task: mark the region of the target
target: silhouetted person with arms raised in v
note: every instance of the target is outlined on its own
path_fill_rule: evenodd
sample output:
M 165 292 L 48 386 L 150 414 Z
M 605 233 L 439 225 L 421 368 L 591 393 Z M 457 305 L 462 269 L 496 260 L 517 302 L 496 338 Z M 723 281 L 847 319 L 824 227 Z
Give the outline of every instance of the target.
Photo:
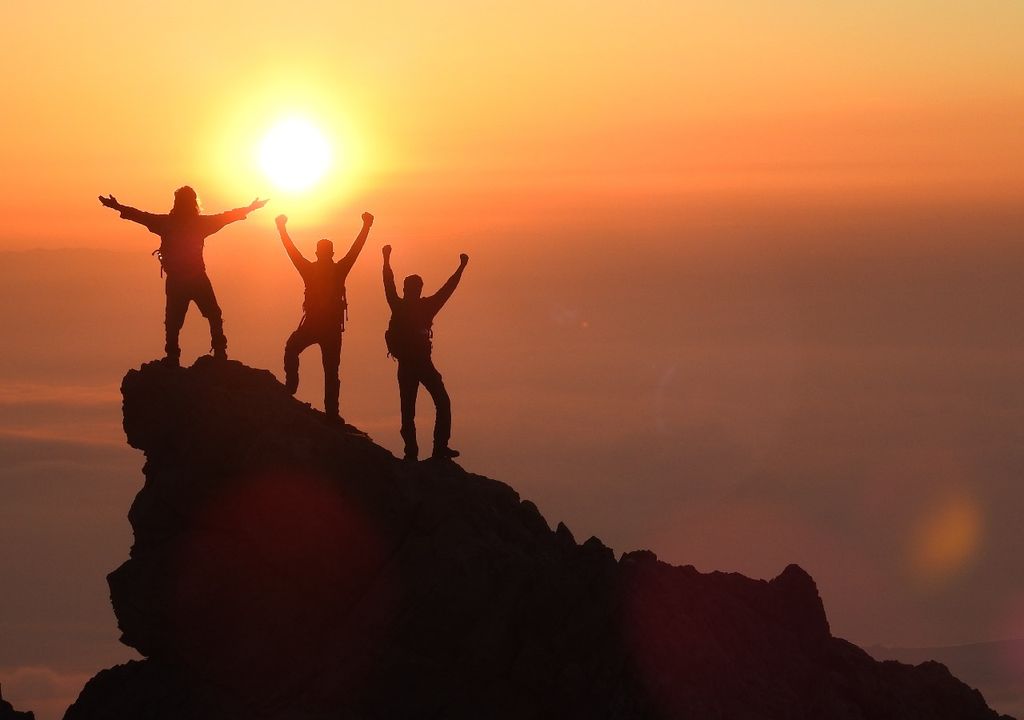
M 441 376 L 432 361 L 432 324 L 434 318 L 455 290 L 468 263 L 468 255 L 460 254 L 460 266 L 444 285 L 432 296 L 422 298 L 423 280 L 416 274 L 404 278 L 403 297 L 398 296 L 390 262 L 391 246 L 383 246 L 383 279 L 385 293 L 392 315 L 386 335 L 388 351 L 398 362 L 398 379 L 401 408 L 401 434 L 405 444 L 405 460 L 415 460 L 419 457 L 415 425 L 415 410 L 418 388 L 421 383 L 430 394 L 436 407 L 433 459 L 447 459 L 457 457 L 459 452 L 448 447 L 451 430 L 451 413 L 450 400 Z
M 248 206 L 213 215 L 201 215 L 197 193 L 188 185 L 175 190 L 173 207 L 168 214 L 156 214 L 142 211 L 119 203 L 113 195 L 98 198 L 102 204 L 119 212 L 122 218 L 141 224 L 162 239 L 156 254 L 161 264 L 161 274 L 166 273 L 165 348 L 167 361 L 177 364 L 180 358 L 179 336 L 190 302 L 194 302 L 210 325 L 212 349 L 215 357 L 225 360 L 227 342 L 223 329 L 222 314 L 206 271 L 203 255 L 205 239 L 232 222 L 244 219 L 251 212 L 264 206 L 268 200 L 256 199 Z
M 320 344 L 325 379 L 324 390 L 324 410 L 330 420 L 340 422 L 339 405 L 340 381 L 339 374 L 341 346 L 347 307 L 345 280 L 365 244 L 374 217 L 365 211 L 362 215 L 363 226 L 347 254 L 337 262 L 333 262 L 334 246 L 329 239 L 320 239 L 316 246 L 316 262 L 309 261 L 299 252 L 286 230 L 287 216 L 281 215 L 275 219 L 284 248 L 304 281 L 305 289 L 302 318 L 298 327 L 288 339 L 285 346 L 284 363 L 287 390 L 294 395 L 298 387 L 299 354 L 310 345 Z

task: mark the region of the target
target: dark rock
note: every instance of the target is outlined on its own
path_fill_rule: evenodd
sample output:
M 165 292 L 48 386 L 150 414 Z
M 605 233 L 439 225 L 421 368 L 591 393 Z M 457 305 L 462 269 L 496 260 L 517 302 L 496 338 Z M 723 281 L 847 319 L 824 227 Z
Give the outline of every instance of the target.
M 468 718 L 602 718 L 623 720 L 665 718 L 995 719 L 979 694 L 953 678 L 943 666 L 877 663 L 857 647 L 832 636 L 814 581 L 794 565 L 769 582 L 665 564 L 649 551 L 626 553 L 619 562 L 597 537 L 578 545 L 564 524 L 552 531 L 536 507 L 500 482 L 465 472 L 453 462 L 402 463 L 353 427 L 325 424 L 323 416 L 291 397 L 270 373 L 210 359 L 183 370 L 154 362 L 127 374 L 123 384 L 125 429 L 129 442 L 146 453 L 145 483 L 129 513 L 136 537 L 128 560 L 108 577 L 122 640 L 147 658 L 98 673 L 66 715 L 67 720 L 106 718 Z
M 23 712 L 14 710 L 13 706 L 3 698 L 2 689 L 0 687 L 0 720 L 34 720 L 34 713 L 30 711 Z

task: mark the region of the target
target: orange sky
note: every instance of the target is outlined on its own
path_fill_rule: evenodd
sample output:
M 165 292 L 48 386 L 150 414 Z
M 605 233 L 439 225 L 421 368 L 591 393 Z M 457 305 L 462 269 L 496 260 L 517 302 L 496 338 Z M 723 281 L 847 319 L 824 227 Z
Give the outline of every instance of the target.
M 211 207 L 244 204 L 255 194 L 275 194 L 252 162 L 260 136 L 280 114 L 298 110 L 323 125 L 341 153 L 336 173 L 308 199 L 278 197 L 278 211 L 317 209 L 316 218 L 391 193 L 404 193 L 388 211 L 405 218 L 432 214 L 415 200 L 427 191 L 433 211 L 481 224 L 514 191 L 525 215 L 557 199 L 584 208 L 591 193 L 611 191 L 660 195 L 799 192 L 841 197 L 870 195 L 1017 200 L 1024 194 L 1024 44 L 1019 42 L 1024 6 L 1003 0 L 968 3 L 927 2 L 805 3 L 786 0 L 778 2 L 512 3 L 396 3 L 371 7 L 314 3 L 121 3 L 90 9 L 73 1 L 18 5 L 7 10 L 2 59 L 8 73 L 0 132 L 5 181 L 0 206 L 6 220 L 0 246 L 115 244 L 108 220 L 92 206 L 98 192 L 114 192 L 125 201 L 159 210 L 179 183 L 194 183 Z

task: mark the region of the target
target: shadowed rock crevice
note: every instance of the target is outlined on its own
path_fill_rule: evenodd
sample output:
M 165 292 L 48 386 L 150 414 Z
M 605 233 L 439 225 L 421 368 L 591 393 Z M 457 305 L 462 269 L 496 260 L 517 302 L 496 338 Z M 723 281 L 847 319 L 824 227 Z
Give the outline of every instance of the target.
M 337 426 L 289 395 L 271 373 L 203 358 L 188 370 L 154 362 L 127 374 L 123 383 L 125 431 L 130 444 L 146 453 L 145 482 L 129 513 L 136 538 L 128 560 L 108 577 L 122 640 L 147 658 L 103 671 L 90 681 L 66 718 L 601 718 L 997 719 L 981 697 L 937 664 L 880 663 L 831 633 L 814 580 L 793 564 L 771 582 L 662 564 L 649 550 L 616 556 L 595 537 L 579 545 L 564 524 L 552 531 L 536 507 L 503 483 L 471 474 L 450 462 L 403 463 L 351 426 Z

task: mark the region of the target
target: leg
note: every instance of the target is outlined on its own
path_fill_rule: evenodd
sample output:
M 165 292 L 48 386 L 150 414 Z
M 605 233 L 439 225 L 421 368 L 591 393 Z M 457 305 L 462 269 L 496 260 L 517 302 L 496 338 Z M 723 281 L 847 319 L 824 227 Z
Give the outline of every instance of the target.
M 286 379 L 285 384 L 288 391 L 293 394 L 297 391 L 299 380 L 298 374 L 299 364 L 299 354 L 316 341 L 308 326 L 305 322 L 301 322 L 298 328 L 291 334 L 286 342 L 284 357 L 284 366 Z
M 454 457 L 448 446 L 451 430 L 451 412 L 450 399 L 443 382 L 441 374 L 437 370 L 429 357 L 422 369 L 420 377 L 421 381 L 433 399 L 436 409 L 436 416 L 433 441 L 435 457 Z
M 165 352 L 168 359 L 174 362 L 178 361 L 180 357 L 179 335 L 184 322 L 190 300 L 190 294 L 186 285 L 168 275 L 165 284 L 166 295 L 165 318 L 165 331 L 166 335 Z
M 221 310 L 217 301 L 210 280 L 204 272 L 200 277 L 196 279 L 193 298 L 202 314 L 209 321 L 211 336 L 211 346 L 216 357 L 226 357 L 226 348 L 227 342 L 223 329 L 223 323 Z
M 340 329 L 331 329 L 321 337 L 320 343 L 324 373 L 324 402 L 325 412 L 329 418 L 340 420 L 339 407 L 340 383 L 339 371 L 340 365 L 340 356 L 342 340 Z
M 415 414 L 416 398 L 419 382 L 419 374 L 415 365 L 408 361 L 404 362 L 399 359 L 398 372 L 398 381 L 400 394 L 401 412 L 401 435 L 405 444 L 405 455 L 407 459 L 416 459 L 418 455 L 418 448 L 415 424 Z

